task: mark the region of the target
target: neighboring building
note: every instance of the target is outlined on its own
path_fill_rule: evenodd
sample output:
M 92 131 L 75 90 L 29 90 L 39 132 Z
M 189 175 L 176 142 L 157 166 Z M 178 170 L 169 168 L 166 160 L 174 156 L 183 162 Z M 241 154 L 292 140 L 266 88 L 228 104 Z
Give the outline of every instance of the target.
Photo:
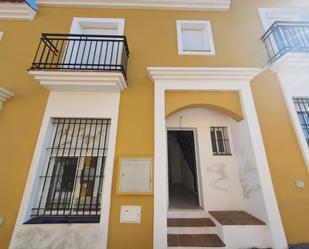
M 307 0 L 107 0 L 45 0 L 31 1 L 0 0 L 0 249 L 61 248 L 103 249 L 224 248 L 264 248 L 287 249 L 289 244 L 309 242 L 309 46 L 309 4 Z

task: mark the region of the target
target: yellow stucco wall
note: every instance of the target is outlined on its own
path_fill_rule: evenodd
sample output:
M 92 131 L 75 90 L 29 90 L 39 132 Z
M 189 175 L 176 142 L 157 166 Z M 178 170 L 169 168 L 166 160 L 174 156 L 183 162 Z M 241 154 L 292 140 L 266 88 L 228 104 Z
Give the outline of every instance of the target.
M 308 227 L 309 221 L 309 217 L 308 213 L 309 207 L 308 189 L 309 181 L 309 174 L 306 168 L 296 137 L 289 114 L 287 109 L 275 74 L 267 70 L 257 77 L 252 83 L 252 89 L 264 141 L 268 161 L 275 191 L 284 227 L 287 237 L 289 243 L 309 242 L 309 231 Z M 296 188 L 295 180 L 304 180 L 306 188 L 302 189 Z
M 167 117 L 178 111 L 189 108 L 200 107 L 207 108 L 222 112 L 238 121 L 243 120 L 243 114 L 238 92 L 214 92 L 216 91 L 198 92 L 193 91 L 189 92 L 179 92 L 168 91 L 165 95 L 165 113 L 166 117 Z
M 0 248 L 7 248 L 10 240 L 27 177 L 31 160 L 48 96 L 48 92 L 27 74 L 42 32 L 53 33 L 69 33 L 72 17 L 125 18 L 125 33 L 127 37 L 131 54 L 129 65 L 128 88 L 121 94 L 120 113 L 116 149 L 115 168 L 120 155 L 142 154 L 153 155 L 153 84 L 147 77 L 146 66 L 233 67 L 264 67 L 266 63 L 266 53 L 259 39 L 263 32 L 257 11 L 257 7 L 276 7 L 293 6 L 294 1 L 282 0 L 232 0 L 231 10 L 227 12 L 193 12 L 148 10 L 41 8 L 33 22 L 0 21 L 0 31 L 4 31 L 4 36 L 0 43 L 0 85 L 14 92 L 16 96 L 6 103 L 0 114 L 0 216 L 5 218 L 5 225 L 0 228 Z M 309 209 L 308 190 L 309 179 L 278 85 L 274 77 L 263 74 L 253 84 L 253 90 L 276 193 L 289 242 L 309 241 L 308 229 L 305 229 L 309 222 L 307 213 Z M 152 249 L 153 203 L 153 196 L 124 196 L 116 195 L 116 170 L 114 170 L 109 233 L 109 249 Z M 217 56 L 177 56 L 176 19 L 211 19 Z M 120 204 L 136 204 L 142 206 L 142 224 L 119 224 Z M 305 180 L 306 188 L 300 190 L 295 188 L 294 182 L 297 178 Z

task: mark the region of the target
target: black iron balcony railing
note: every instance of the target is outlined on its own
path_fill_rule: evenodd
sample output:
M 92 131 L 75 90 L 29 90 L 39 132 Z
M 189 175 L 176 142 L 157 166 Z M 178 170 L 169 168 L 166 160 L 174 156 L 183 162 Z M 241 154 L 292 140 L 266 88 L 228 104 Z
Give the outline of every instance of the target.
M 44 33 L 41 37 L 39 45 L 32 64 L 31 70 L 61 70 L 72 71 L 76 70 L 85 71 L 117 71 L 122 72 L 125 78 L 127 77 L 127 68 L 129 53 L 128 45 L 125 36 L 105 35 L 64 34 L 50 34 Z
M 288 52 L 309 52 L 309 22 L 280 21 L 276 21 L 266 32 L 261 39 L 265 45 L 268 53 L 269 59 L 268 63 L 272 63 Z

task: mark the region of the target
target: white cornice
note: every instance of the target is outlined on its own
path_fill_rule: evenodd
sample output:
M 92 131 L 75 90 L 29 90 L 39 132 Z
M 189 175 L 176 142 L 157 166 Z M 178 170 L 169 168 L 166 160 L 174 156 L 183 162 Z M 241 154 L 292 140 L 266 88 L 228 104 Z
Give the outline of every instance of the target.
M 295 72 L 302 69 L 308 72 L 309 74 L 309 53 L 304 53 L 298 52 L 300 53 L 292 52 L 288 52 L 283 56 L 273 63 L 270 67 L 271 70 L 278 73 L 283 72 L 287 73 L 288 72 Z
M 150 79 L 155 80 L 188 80 L 188 79 L 195 80 L 233 80 L 250 81 L 262 71 L 258 68 L 227 68 L 221 67 L 223 68 L 197 67 L 199 68 L 191 67 L 147 67 L 148 74 Z
M 42 85 L 47 89 L 51 91 L 58 91 L 81 92 L 85 91 L 88 92 L 114 92 L 121 91 L 127 88 L 126 82 L 121 72 L 83 72 L 79 71 L 75 72 L 49 71 L 30 71 L 29 74 L 33 76 Z
M 36 13 L 36 11 L 35 11 L 24 2 L 18 3 L 5 2 L 1 2 L 0 5 L 0 20 L 33 20 L 34 17 Z
M 183 10 L 206 11 L 224 11 L 229 10 L 230 6 L 231 0 L 38 0 L 37 3 L 42 6 L 48 6 L 71 7 L 91 7 L 98 8 L 96 7 L 111 8 L 119 8 L 142 9 L 162 9 Z
M 4 103 L 5 102 L 10 99 L 10 98 L 14 96 L 15 95 L 11 92 L 5 89 L 0 87 L 0 112 L 1 110 L 1 109 Z

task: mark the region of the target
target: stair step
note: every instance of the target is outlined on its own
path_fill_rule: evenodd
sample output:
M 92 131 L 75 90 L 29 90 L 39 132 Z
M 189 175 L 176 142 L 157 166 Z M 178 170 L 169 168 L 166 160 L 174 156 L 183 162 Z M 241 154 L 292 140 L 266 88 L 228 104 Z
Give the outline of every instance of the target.
M 217 232 L 217 228 L 215 227 L 168 227 L 167 230 L 168 234 L 216 234 Z
M 170 218 L 209 218 L 209 214 L 202 209 L 170 209 L 169 208 L 167 217 Z
M 199 247 L 203 248 L 212 247 L 225 247 L 225 245 L 219 237 L 215 234 L 168 234 L 168 247 L 186 247 L 184 248 L 192 247 L 196 248 Z
M 266 225 L 265 222 L 264 222 L 253 216 L 249 214 L 244 211 L 209 211 L 209 214 L 215 219 L 222 225 Z
M 207 218 L 171 218 L 167 219 L 167 226 L 170 227 L 215 227 L 215 225 L 211 219 Z

